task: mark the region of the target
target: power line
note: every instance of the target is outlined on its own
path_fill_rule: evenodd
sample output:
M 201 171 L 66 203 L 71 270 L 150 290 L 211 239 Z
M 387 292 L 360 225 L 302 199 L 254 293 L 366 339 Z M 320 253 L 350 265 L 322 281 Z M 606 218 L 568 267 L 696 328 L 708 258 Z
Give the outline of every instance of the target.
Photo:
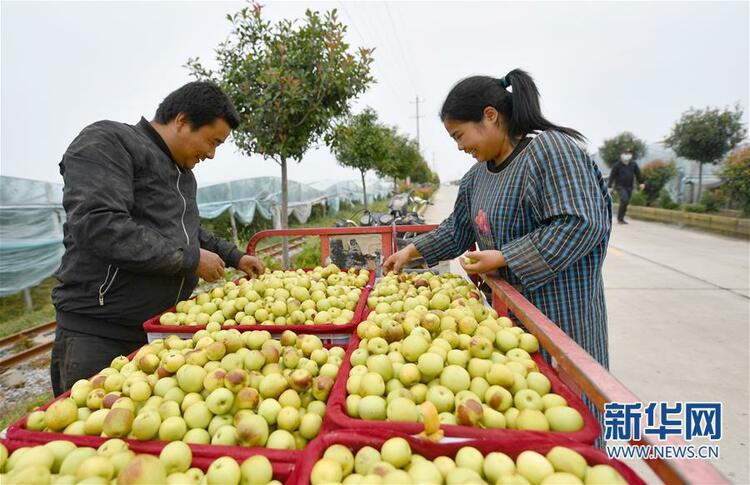
M 360 39 L 363 47 L 368 46 L 369 42 L 366 42 L 361 32 L 357 26 L 352 15 L 351 15 L 342 1 L 338 2 L 342 9 L 349 19 L 352 26 Z M 388 82 L 386 77 L 382 71 L 378 67 L 377 61 L 373 63 L 374 68 L 378 71 L 383 82 L 393 93 L 397 98 L 403 98 L 403 96 Z
M 396 29 L 395 24 L 391 15 L 390 10 L 386 2 L 382 2 L 385 7 L 386 12 L 388 16 L 390 25 L 393 32 L 399 49 L 398 49 L 405 66 L 409 72 L 408 76 L 411 84 L 416 93 L 417 90 L 416 85 L 414 84 L 411 66 L 408 62 L 405 54 L 403 48 L 403 46 L 398 33 L 398 29 Z

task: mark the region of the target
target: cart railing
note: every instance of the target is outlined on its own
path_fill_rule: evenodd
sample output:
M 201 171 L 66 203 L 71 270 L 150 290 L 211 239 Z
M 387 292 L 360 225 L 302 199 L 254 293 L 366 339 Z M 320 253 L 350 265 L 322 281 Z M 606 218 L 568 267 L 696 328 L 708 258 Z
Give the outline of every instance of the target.
M 607 402 L 642 402 L 639 398 L 604 368 L 599 363 L 513 287 L 507 282 L 496 276 L 484 274 L 482 278 L 493 292 L 492 305 L 501 315 L 507 315 L 509 311 L 536 337 L 553 359 L 553 364 L 561 379 L 572 388 L 587 396 L 601 412 Z M 428 232 L 438 226 L 431 225 L 394 226 L 292 229 L 286 230 L 267 230 L 256 233 L 248 243 L 247 254 L 255 254 L 255 248 L 260 240 L 267 237 L 319 236 L 321 241 L 321 265 L 328 258 L 331 238 L 346 236 L 369 235 L 380 235 L 382 252 L 384 259 L 396 251 L 396 234 L 406 232 Z M 690 483 L 711 484 L 722 484 L 731 483 L 707 460 L 681 460 L 653 459 L 644 460 L 660 479 L 668 484 Z M 630 441 L 635 445 L 663 446 L 667 445 L 680 446 L 687 443 L 671 435 L 662 441 L 641 432 L 642 441 Z M 646 425 L 641 425 L 642 432 Z
M 505 315 L 510 311 L 523 324 L 527 331 L 535 335 L 542 346 L 554 360 L 553 365 L 562 380 L 572 388 L 580 390 L 586 396 L 602 411 L 605 403 L 612 402 L 628 403 L 641 401 L 638 397 L 612 375 L 581 347 L 505 280 L 491 275 L 482 275 L 484 280 L 492 290 L 493 298 L 492 304 L 498 313 Z M 720 484 L 729 483 L 712 464 L 705 460 L 672 460 L 654 459 L 645 461 L 651 467 L 659 478 L 668 484 L 686 483 L 707 484 Z M 671 436 L 664 440 L 658 440 L 651 435 L 641 432 L 642 440 L 638 442 L 631 440 L 631 444 L 658 446 L 672 445 L 676 446 L 687 445 L 682 439 Z
M 309 228 L 264 230 L 257 233 L 249 240 L 246 250 L 248 254 L 254 255 L 259 241 L 265 238 L 274 237 L 305 236 L 320 236 L 321 264 L 324 264 L 330 253 L 330 239 L 345 236 L 381 235 L 381 251 L 384 258 L 394 253 L 396 249 L 396 237 L 397 233 L 411 232 L 415 233 L 431 231 L 438 226 L 432 225 L 394 225 L 388 226 L 323 228 Z

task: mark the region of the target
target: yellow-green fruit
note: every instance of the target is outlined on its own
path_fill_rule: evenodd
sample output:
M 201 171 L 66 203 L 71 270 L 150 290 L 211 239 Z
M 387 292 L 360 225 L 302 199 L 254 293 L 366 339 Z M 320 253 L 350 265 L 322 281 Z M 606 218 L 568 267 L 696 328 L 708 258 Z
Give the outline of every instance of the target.
M 583 482 L 575 475 L 570 473 L 564 472 L 557 472 L 550 475 L 543 480 L 540 485 L 583 485 Z
M 52 452 L 54 456 L 54 462 L 51 468 L 51 473 L 58 473 L 63 460 L 72 451 L 77 448 L 75 444 L 69 441 L 63 440 L 56 440 L 47 443 L 43 446 Z M 0 470 L 2 470 L 2 461 L 0 458 Z
M 586 473 L 584 483 L 587 485 L 618 485 L 627 483 L 623 477 L 612 467 L 608 465 L 600 464 L 601 465 L 596 465 L 589 468 Z
M 135 457 L 124 467 L 117 478 L 117 485 L 158 485 L 165 484 L 167 476 L 163 466 L 156 456 L 142 454 Z
M 355 458 L 351 451 L 345 446 L 338 444 L 336 444 L 329 447 L 325 452 L 323 457 L 336 461 L 341 465 L 343 473 L 346 476 L 350 474 L 354 468 L 354 464 Z
M 552 431 L 569 432 L 573 432 L 580 431 L 584 426 L 584 422 L 580 413 L 574 408 L 567 406 L 559 406 L 548 409 L 544 414 L 549 423 L 549 426 Z
M 381 456 L 383 460 L 397 468 L 402 468 L 411 461 L 412 453 L 409 443 L 405 439 L 398 437 L 392 438 L 384 442 L 381 448 Z
M 20 469 L 14 469 L 9 475 L 7 480 L 9 484 L 37 485 L 48 485 L 51 479 L 51 475 L 49 469 L 41 465 L 34 465 Z
M 0 444 L 0 473 L 3 472 L 8 456 L 8 451 L 6 447 L 1 443 Z
M 14 472 L 21 469 L 36 466 L 42 466 L 48 469 L 52 467 L 55 461 L 55 456 L 51 450 L 43 446 L 34 446 L 24 452 L 22 456 L 15 462 L 13 469 Z
M 324 458 L 317 461 L 312 470 L 310 478 L 311 485 L 322 485 L 336 483 L 341 483 L 343 476 L 343 472 L 339 463 L 330 459 Z
M 59 475 L 71 475 L 75 476 L 80 465 L 84 461 L 88 458 L 96 455 L 96 450 L 88 447 L 81 448 L 78 448 L 70 452 L 63 460 L 59 470 Z
M 255 455 L 245 460 L 241 466 L 241 481 L 242 485 L 265 485 L 272 481 L 273 477 L 273 471 L 271 463 L 265 456 L 259 455 Z
M 577 452 L 569 448 L 561 446 L 556 446 L 548 452 L 546 456 L 557 472 L 565 472 L 573 474 L 580 479 L 584 479 L 587 468 L 587 460 Z
M 79 481 L 94 477 L 100 477 L 107 481 L 111 480 L 114 475 L 114 466 L 107 457 L 99 456 L 92 456 L 83 461 L 78 468 L 76 475 L 76 480 Z
M 54 431 L 58 431 L 63 429 L 72 423 L 77 420 L 78 410 L 77 405 L 73 399 L 67 398 L 53 402 L 45 412 L 44 421 L 45 426 Z

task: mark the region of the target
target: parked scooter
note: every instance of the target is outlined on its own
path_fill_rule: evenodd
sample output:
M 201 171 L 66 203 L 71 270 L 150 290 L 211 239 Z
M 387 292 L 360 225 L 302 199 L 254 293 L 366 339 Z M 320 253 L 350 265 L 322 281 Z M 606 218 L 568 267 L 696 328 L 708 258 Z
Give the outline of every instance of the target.
M 430 202 L 418 197 L 414 197 L 411 191 L 393 194 L 389 203 L 389 212 L 373 212 L 365 210 L 358 211 L 349 218 L 337 220 L 334 227 L 388 226 L 395 225 L 425 225 L 424 218 L 417 212 Z M 363 254 L 356 239 L 349 240 L 348 248 L 344 249 L 344 241 L 337 239 L 331 241 L 331 258 L 333 263 L 342 267 L 363 266 L 370 260 L 380 260 L 380 253 L 377 249 L 375 254 Z M 398 250 L 406 247 L 418 233 L 408 232 L 399 234 L 396 241 Z M 407 268 L 426 269 L 427 265 L 423 258 L 419 258 L 410 262 Z

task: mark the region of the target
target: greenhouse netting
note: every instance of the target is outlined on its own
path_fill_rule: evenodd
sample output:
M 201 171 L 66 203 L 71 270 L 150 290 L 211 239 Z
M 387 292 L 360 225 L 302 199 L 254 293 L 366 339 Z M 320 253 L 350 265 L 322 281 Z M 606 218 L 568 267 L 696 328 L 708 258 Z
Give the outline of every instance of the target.
M 0 296 L 6 296 L 34 286 L 56 271 L 63 253 L 62 231 L 65 215 L 62 205 L 62 184 L 4 176 L 0 176 Z M 231 211 L 241 224 L 251 224 L 256 216 L 277 222 L 281 200 L 281 182 L 279 177 L 259 177 L 199 187 L 196 195 L 200 217 L 214 220 L 226 211 Z M 315 204 L 326 204 L 331 211 L 338 212 L 341 202 L 362 202 L 362 189 L 360 181 L 321 181 L 310 184 L 288 181 L 289 196 L 288 213 L 301 222 L 307 222 Z M 382 180 L 367 180 L 368 201 L 388 195 L 391 186 Z

